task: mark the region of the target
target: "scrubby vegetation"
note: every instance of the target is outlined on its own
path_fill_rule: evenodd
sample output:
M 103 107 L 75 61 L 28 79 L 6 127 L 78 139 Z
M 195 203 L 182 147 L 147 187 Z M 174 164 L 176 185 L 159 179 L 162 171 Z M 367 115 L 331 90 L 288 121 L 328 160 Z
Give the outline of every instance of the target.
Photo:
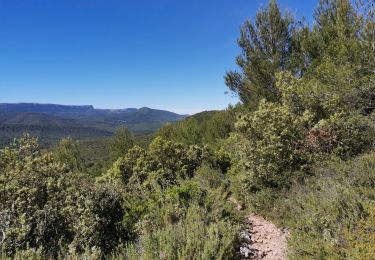
M 147 150 L 135 146 L 117 160 L 107 172 L 95 180 L 87 174 L 81 173 L 82 169 L 75 155 L 77 150 L 73 140 L 63 140 L 55 157 L 52 153 L 41 152 L 35 139 L 26 136 L 3 150 L 0 163 L 1 169 L 1 211 L 2 251 L 3 256 L 26 255 L 35 250 L 44 257 L 68 257 L 69 255 L 94 254 L 99 257 L 115 254 L 119 257 L 127 256 L 137 258 L 142 254 L 147 258 L 163 253 L 170 259 L 188 254 L 193 258 L 217 257 L 235 254 L 235 240 L 237 235 L 240 219 L 232 204 L 227 203 L 229 182 L 221 168 L 222 162 L 205 148 L 193 145 L 187 146 L 158 138 L 153 141 Z M 122 244 L 128 244 L 124 249 L 114 250 Z M 140 246 L 144 249 L 140 253 L 135 249 Z M 194 229 L 196 237 L 189 236 Z M 207 236 L 213 240 L 202 240 Z M 175 233 L 176 229 L 182 233 Z
M 321 0 L 315 12 L 314 26 L 305 25 L 279 9 L 276 1 L 271 0 L 266 8 L 259 11 L 254 22 L 248 21 L 242 27 L 239 42 L 242 51 L 237 60 L 240 71 L 228 72 L 225 78 L 229 88 L 240 97 L 241 103 L 224 111 L 205 112 L 165 126 L 154 135 L 136 139 L 125 129 L 120 129 L 113 138 L 95 143 L 84 143 L 66 139 L 49 151 L 39 149 L 37 140 L 26 136 L 0 152 L 0 230 L 1 258 L 31 258 L 196 259 L 238 259 L 239 236 L 244 214 L 250 211 L 261 215 L 290 231 L 288 255 L 292 259 L 374 259 L 375 227 L 375 111 L 375 48 L 375 35 L 374 4 L 370 1 L 362 1 L 355 4 L 348 0 Z M 234 197 L 243 206 L 241 212 L 233 202 Z

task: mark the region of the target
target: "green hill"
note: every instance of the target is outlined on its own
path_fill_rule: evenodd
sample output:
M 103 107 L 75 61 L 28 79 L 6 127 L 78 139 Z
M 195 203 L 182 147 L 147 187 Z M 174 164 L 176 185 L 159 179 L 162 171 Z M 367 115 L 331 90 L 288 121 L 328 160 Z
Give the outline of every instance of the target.
M 169 122 L 174 122 L 184 118 L 186 116 L 167 111 L 153 109 L 144 107 L 139 109 L 133 108 L 109 110 L 111 109 L 96 109 L 92 106 L 70 106 L 47 104 L 35 104 L 22 103 L 18 104 L 0 104 L 0 145 L 8 144 L 14 138 L 19 136 L 26 132 L 34 136 L 38 136 L 43 144 L 48 144 L 53 143 L 64 137 L 69 136 L 75 139 L 86 139 L 111 136 L 118 127 L 123 126 L 128 127 L 131 132 L 136 135 L 153 133 L 163 125 Z

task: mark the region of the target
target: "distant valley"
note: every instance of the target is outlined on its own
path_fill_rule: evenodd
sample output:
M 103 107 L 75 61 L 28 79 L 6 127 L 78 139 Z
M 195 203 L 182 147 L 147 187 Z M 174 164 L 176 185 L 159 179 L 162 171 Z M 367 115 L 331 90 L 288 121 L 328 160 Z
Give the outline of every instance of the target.
M 53 143 L 64 137 L 70 136 L 75 139 L 87 139 L 101 137 L 111 136 L 119 126 L 126 126 L 134 135 L 148 134 L 154 132 L 163 125 L 169 122 L 174 122 L 185 118 L 186 116 L 167 111 L 148 108 L 144 107 L 139 109 L 135 108 L 115 109 L 95 109 L 92 105 L 82 106 L 73 106 L 50 104 L 27 103 L 9 104 L 2 103 L 0 106 L 0 145 L 8 144 L 13 138 L 21 135 L 26 132 L 34 136 L 39 136 L 42 143 L 46 144 Z

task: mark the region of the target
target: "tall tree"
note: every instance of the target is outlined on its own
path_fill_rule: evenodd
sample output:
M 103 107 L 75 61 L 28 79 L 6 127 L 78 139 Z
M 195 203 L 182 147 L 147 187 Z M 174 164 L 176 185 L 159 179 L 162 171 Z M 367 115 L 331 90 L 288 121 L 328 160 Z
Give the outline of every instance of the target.
M 133 147 L 134 143 L 132 136 L 128 129 L 125 127 L 120 127 L 116 132 L 111 141 L 111 146 L 110 144 L 111 152 L 111 156 L 113 160 L 117 160 L 120 156 L 125 156 L 128 150 Z
M 320 49 L 319 56 L 329 56 L 329 58 L 337 60 L 344 59 L 351 62 L 354 61 L 355 51 L 358 50 L 360 25 L 358 22 L 357 14 L 349 0 L 320 0 L 319 5 L 314 13 L 315 25 L 313 34 L 315 34 L 317 38 L 318 48 Z M 313 58 L 319 58 L 318 56 Z
M 375 41 L 374 2 L 373 0 L 359 0 L 355 2 L 348 0 L 320 0 L 319 4 L 314 13 L 315 24 L 311 33 L 306 41 L 305 48 L 306 53 L 309 53 L 310 59 L 314 61 L 313 65 L 319 64 L 325 60 L 329 60 L 333 62 L 337 65 L 351 64 L 369 68 L 374 61 Z
M 374 0 L 358 0 L 356 4 L 350 0 L 320 0 L 319 4 L 314 13 L 315 23 L 311 32 L 302 42 L 304 52 L 311 62 L 308 70 L 306 79 L 312 82 L 311 89 L 321 100 L 325 100 L 332 104 L 337 103 L 343 110 L 357 110 L 363 114 L 371 114 L 375 107 L 375 87 L 374 83 L 375 77 L 375 37 L 374 30 L 375 26 L 374 13 Z M 315 84 L 319 88 L 313 88 Z
M 78 147 L 77 142 L 72 139 L 73 138 L 68 137 L 61 140 L 57 146 L 54 151 L 54 154 L 57 160 L 66 165 L 67 168 L 72 171 L 76 172 L 80 172 L 84 171 L 85 167 L 84 161 L 80 151 Z
M 278 92 L 275 86 L 275 73 L 286 70 L 290 70 L 297 73 L 293 59 L 295 47 L 293 41 L 293 36 L 296 26 L 293 18 L 287 13 L 282 13 L 277 4 L 276 0 L 271 0 L 266 8 L 259 11 L 254 22 L 246 21 L 241 28 L 241 34 L 238 43 L 243 52 L 236 59 L 237 64 L 240 68 L 242 72 L 234 71 L 228 72 L 225 77 L 226 83 L 230 90 L 237 94 L 243 103 L 251 103 L 256 104 L 262 97 L 272 101 L 277 99 Z

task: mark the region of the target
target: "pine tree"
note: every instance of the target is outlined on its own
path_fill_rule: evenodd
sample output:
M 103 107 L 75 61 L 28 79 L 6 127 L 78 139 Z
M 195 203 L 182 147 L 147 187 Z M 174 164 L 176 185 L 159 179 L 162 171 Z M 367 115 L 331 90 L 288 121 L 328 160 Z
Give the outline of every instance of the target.
M 246 104 L 252 103 L 254 106 L 262 97 L 272 101 L 277 99 L 278 92 L 275 86 L 275 73 L 281 71 L 290 70 L 297 73 L 297 67 L 294 61 L 294 57 L 295 45 L 293 41 L 293 34 L 296 29 L 296 24 L 293 19 L 288 13 L 282 14 L 275 0 L 271 0 L 266 8 L 258 12 L 254 22 L 246 21 L 241 28 L 241 34 L 238 43 L 243 52 L 237 58 L 237 64 L 240 68 L 242 72 L 232 71 L 227 73 L 225 77 L 226 83 L 230 90 L 237 94 L 242 102 Z
M 56 157 L 57 160 L 62 163 L 70 170 L 76 172 L 83 172 L 85 169 L 84 161 L 82 157 L 81 153 L 78 147 L 77 142 L 72 139 L 73 138 L 67 137 L 69 138 L 63 138 L 59 143 L 55 149 L 54 153 Z
M 133 147 L 134 143 L 132 136 L 128 129 L 125 127 L 120 127 L 116 132 L 114 136 L 111 141 L 111 147 L 110 145 L 111 151 L 111 156 L 113 160 L 117 160 L 120 157 L 126 155 L 127 151 L 131 148 Z

